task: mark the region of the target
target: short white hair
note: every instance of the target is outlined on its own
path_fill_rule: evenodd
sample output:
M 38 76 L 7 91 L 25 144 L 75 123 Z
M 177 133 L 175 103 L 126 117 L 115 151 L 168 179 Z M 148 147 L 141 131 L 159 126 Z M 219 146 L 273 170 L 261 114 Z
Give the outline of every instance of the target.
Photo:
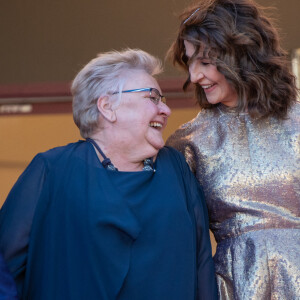
M 151 76 L 157 75 L 162 72 L 161 60 L 139 49 L 126 49 L 122 51 L 112 51 L 98 54 L 96 58 L 93 59 L 77 74 L 72 83 L 71 90 L 73 97 L 73 116 L 75 124 L 77 125 L 83 138 L 89 137 L 99 126 L 99 118 L 101 115 L 97 107 L 97 100 L 102 96 L 108 96 L 113 105 L 118 105 L 117 101 L 122 96 L 116 97 L 110 97 L 114 92 L 120 92 L 126 81 L 126 75 L 128 71 L 135 70 L 143 70 Z

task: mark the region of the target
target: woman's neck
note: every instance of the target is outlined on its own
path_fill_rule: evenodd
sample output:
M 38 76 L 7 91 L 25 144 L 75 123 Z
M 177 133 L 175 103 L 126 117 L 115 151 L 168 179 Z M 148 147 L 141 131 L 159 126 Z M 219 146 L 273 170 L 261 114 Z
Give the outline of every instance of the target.
M 119 143 L 115 142 L 110 138 L 105 140 L 105 137 L 98 135 L 97 136 L 93 135 L 91 137 L 97 144 L 101 149 L 105 156 L 110 159 L 113 165 L 120 171 L 141 171 L 144 165 L 143 163 L 143 159 L 139 158 L 135 153 L 131 153 L 123 148 Z M 101 162 L 102 162 L 104 158 L 102 156 L 96 148 L 94 147 L 98 157 Z

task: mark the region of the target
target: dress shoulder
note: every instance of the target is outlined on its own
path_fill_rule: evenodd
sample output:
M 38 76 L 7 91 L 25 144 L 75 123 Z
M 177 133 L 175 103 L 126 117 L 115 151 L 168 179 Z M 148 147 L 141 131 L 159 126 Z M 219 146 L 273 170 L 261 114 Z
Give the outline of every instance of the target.
M 189 171 L 189 168 L 186 162 L 184 155 L 178 150 L 171 146 L 164 146 L 160 151 L 160 157 L 163 159 L 167 158 L 166 157 L 171 160 L 172 164 L 175 165 L 180 168 L 180 172 L 184 172 L 182 173 Z
M 198 135 L 205 136 L 209 137 L 212 127 L 217 127 L 213 124 L 215 124 L 219 118 L 219 111 L 216 109 L 202 109 L 195 118 L 184 124 L 179 127 L 166 141 L 166 145 L 173 147 L 179 151 L 183 154 L 192 171 L 195 172 L 195 162 L 197 158 L 197 145 L 194 143 Z
M 37 156 L 42 158 L 43 159 L 49 163 L 47 164 L 53 165 L 51 164 L 57 165 L 58 161 L 67 157 L 68 157 L 78 150 L 80 151 L 84 151 L 86 145 L 85 141 L 80 140 L 80 141 L 72 143 L 67 144 L 67 145 L 55 147 L 44 152 L 37 154 Z
M 288 118 L 295 126 L 296 124 L 299 130 L 300 124 L 300 101 L 297 101 L 290 109 L 288 116 Z

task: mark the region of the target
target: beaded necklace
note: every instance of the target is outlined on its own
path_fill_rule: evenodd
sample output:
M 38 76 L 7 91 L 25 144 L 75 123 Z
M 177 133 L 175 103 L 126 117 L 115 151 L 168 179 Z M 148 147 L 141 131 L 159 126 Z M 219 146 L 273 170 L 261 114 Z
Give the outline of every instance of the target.
M 118 171 L 118 170 L 113 164 L 109 158 L 105 155 L 99 146 L 93 139 L 89 138 L 87 138 L 86 141 L 89 142 L 94 145 L 103 158 L 103 161 L 101 162 L 104 168 L 113 171 Z M 143 166 L 143 171 L 151 171 L 155 172 L 155 170 L 153 166 L 153 158 L 151 157 L 152 158 L 147 158 L 143 161 L 144 167 Z

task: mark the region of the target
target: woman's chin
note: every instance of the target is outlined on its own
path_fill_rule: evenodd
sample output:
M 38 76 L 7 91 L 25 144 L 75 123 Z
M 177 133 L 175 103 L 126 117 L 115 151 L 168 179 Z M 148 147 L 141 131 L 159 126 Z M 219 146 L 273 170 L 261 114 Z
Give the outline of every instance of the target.
M 156 142 L 152 144 L 153 148 L 154 148 L 158 151 L 162 148 L 164 147 L 165 143 L 163 139 L 161 138 L 162 139 L 158 141 L 154 141 Z
M 146 136 L 146 141 L 150 147 L 156 149 L 157 151 L 164 147 L 165 143 L 161 134 L 161 133 L 154 135 L 154 134 Z
M 165 144 L 164 141 L 160 141 L 162 142 L 151 143 L 150 146 L 151 146 L 148 151 L 143 152 L 146 154 L 147 154 L 147 158 L 156 156 L 161 148 L 163 148 Z

